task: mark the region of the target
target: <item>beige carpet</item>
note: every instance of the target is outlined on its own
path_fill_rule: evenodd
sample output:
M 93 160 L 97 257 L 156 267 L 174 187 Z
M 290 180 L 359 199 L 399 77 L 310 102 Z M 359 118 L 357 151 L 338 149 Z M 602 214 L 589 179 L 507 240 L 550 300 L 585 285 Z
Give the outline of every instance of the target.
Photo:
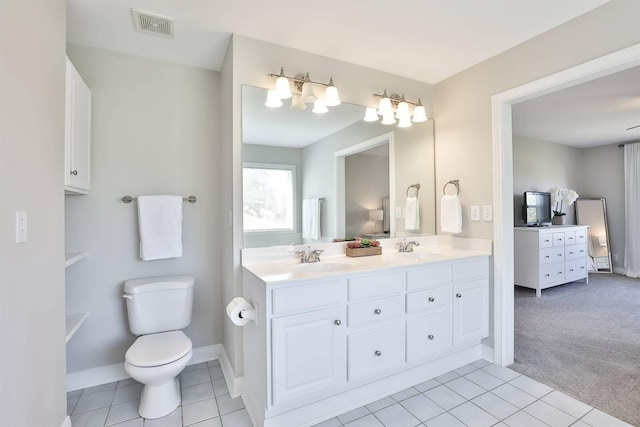
M 535 290 L 515 286 L 515 362 L 511 368 L 636 426 L 640 426 L 640 280 L 614 274 L 591 274 L 589 284 L 580 281 L 543 290 L 541 298 L 535 298 Z

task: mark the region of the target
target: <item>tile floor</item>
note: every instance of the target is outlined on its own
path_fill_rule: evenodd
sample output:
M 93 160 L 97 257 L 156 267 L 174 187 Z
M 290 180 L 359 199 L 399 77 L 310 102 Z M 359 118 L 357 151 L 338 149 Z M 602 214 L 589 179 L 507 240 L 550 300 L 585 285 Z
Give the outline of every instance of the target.
M 314 427 L 462 427 L 466 426 L 477 427 L 566 427 L 613 427 L 629 425 L 573 398 L 511 370 L 480 360 L 367 405 L 342 414 Z M 218 360 L 187 367 L 181 375 L 182 405 L 166 417 L 153 420 L 144 420 L 138 416 L 137 409 L 141 385 L 133 380 L 125 380 L 68 393 L 67 403 L 73 427 L 184 427 L 252 427 L 241 398 L 230 399 Z

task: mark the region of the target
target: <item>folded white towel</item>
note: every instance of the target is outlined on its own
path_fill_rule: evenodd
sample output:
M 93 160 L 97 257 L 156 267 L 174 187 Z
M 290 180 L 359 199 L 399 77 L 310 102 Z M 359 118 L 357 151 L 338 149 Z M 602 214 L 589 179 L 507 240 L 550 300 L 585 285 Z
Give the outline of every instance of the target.
M 459 233 L 462 231 L 462 212 L 460 200 L 458 195 L 444 195 L 441 201 L 441 212 L 440 219 L 442 232 Z
M 420 229 L 419 206 L 417 197 L 407 197 L 405 207 L 405 231 L 416 231 Z
M 140 256 L 144 261 L 182 257 L 182 197 L 170 195 L 153 195 L 151 196 L 138 196 L 137 202 L 138 206 L 140 245 Z
M 320 203 L 321 203 L 319 198 L 303 199 L 303 223 L 302 238 L 316 240 L 320 239 L 321 233 Z

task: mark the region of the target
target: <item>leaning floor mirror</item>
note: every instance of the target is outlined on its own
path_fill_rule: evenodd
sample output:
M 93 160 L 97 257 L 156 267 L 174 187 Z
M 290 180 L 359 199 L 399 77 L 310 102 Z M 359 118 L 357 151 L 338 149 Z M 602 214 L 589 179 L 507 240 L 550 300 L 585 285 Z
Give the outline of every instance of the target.
M 595 199 L 577 199 L 575 203 L 575 209 L 576 221 L 578 225 L 589 225 L 588 232 L 589 238 L 587 243 L 590 267 L 589 268 L 590 272 L 612 273 L 612 266 L 608 226 L 606 204 L 605 198 L 597 198 Z

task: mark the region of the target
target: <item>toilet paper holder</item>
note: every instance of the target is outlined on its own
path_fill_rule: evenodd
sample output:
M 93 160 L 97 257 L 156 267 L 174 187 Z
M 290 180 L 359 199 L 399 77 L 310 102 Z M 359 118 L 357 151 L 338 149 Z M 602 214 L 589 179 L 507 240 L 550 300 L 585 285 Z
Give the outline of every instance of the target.
M 259 320 L 258 315 L 258 303 L 253 304 L 242 297 L 236 297 L 226 306 L 226 313 L 228 318 L 237 326 L 246 326 L 250 321 L 254 321 L 257 325 Z

